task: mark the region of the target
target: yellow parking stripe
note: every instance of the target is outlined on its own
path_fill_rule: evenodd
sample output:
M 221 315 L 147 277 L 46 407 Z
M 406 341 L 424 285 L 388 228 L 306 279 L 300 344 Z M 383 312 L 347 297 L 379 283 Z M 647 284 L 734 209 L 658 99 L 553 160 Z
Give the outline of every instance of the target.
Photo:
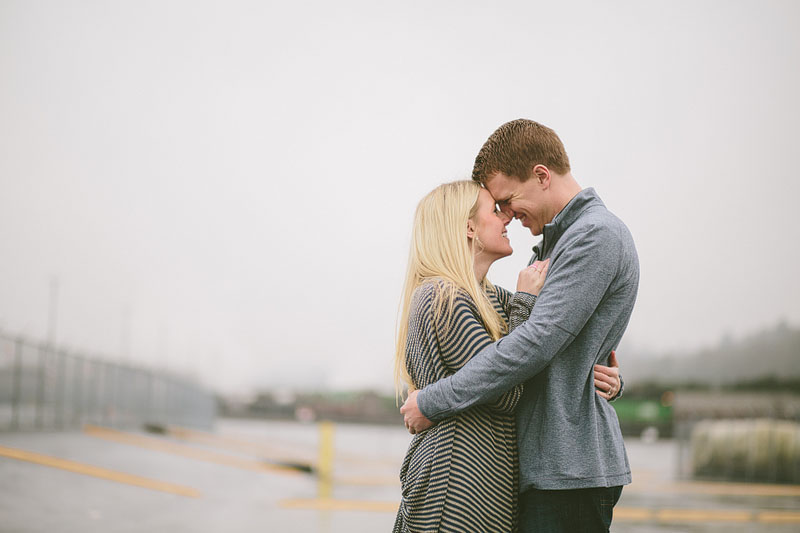
M 800 486 L 796 485 L 784 485 L 749 483 L 711 482 L 686 482 L 673 484 L 676 492 L 687 492 L 722 495 L 742 495 L 765 496 L 785 496 L 800 497 Z
M 800 485 L 783 485 L 748 483 L 718 482 L 702 482 L 690 481 L 688 482 L 664 483 L 639 483 L 635 482 L 624 489 L 625 493 L 668 493 L 722 495 L 728 496 L 733 495 L 762 496 L 773 497 L 777 496 L 800 497 Z
M 726 510 L 681 509 L 664 509 L 657 512 L 656 516 L 659 521 L 671 523 L 676 522 L 750 522 L 753 518 L 752 513 L 748 511 Z
M 772 497 L 779 496 L 800 497 L 800 486 L 714 482 L 684 482 L 680 483 L 640 484 L 635 483 L 625 487 L 624 493 L 670 493 L 720 495 L 724 496 L 737 495 Z M 380 486 L 400 486 L 399 476 L 393 474 L 382 476 L 346 476 L 335 478 L 335 483 L 342 485 Z
M 615 507 L 613 511 L 613 517 L 614 521 L 643 521 L 645 522 L 652 521 L 654 515 L 652 509 L 640 508 Z
M 269 444 L 258 442 L 253 442 L 229 435 L 221 435 L 175 426 L 166 426 L 166 433 L 177 439 L 209 445 L 219 448 L 261 456 L 285 456 L 277 461 L 286 462 L 308 463 L 312 467 L 316 467 L 315 462 L 317 454 L 316 447 L 303 444 L 285 442 L 281 445 L 276 446 L 274 442 Z M 361 467 L 375 467 L 388 466 L 399 470 L 402 461 L 398 458 L 392 459 L 381 459 L 352 454 L 337 449 L 335 459 L 337 463 L 354 463 Z
M 379 512 L 386 512 L 397 513 L 399 503 L 393 502 L 367 501 L 359 500 L 342 500 L 323 498 L 321 499 L 296 499 L 284 500 L 279 503 L 280 507 L 287 509 L 293 509 L 335 511 L 356 511 Z
M 334 477 L 334 485 L 370 486 L 379 486 L 400 487 L 399 475 L 388 475 L 386 476 L 356 476 Z
M 253 471 L 276 473 L 290 475 L 296 475 L 300 473 L 295 469 L 237 457 L 192 447 L 168 441 L 96 426 L 86 425 L 84 429 L 85 433 L 91 436 L 107 440 L 172 454 L 201 461 Z
M 800 512 L 786 511 L 765 511 L 758 514 L 758 521 L 764 523 L 796 523 L 800 524 Z
M 183 441 L 193 442 L 222 449 L 263 457 L 268 456 L 274 457 L 278 455 L 285 454 L 279 459 L 273 459 L 273 462 L 284 463 L 300 463 L 307 464 L 313 468 L 312 453 L 300 453 L 296 450 L 291 450 L 288 456 L 278 448 L 227 436 L 223 436 L 192 429 L 174 426 L 167 426 L 166 433 L 170 436 Z
M 657 509 L 626 507 L 616 507 L 614 511 L 614 521 L 623 522 L 701 523 L 708 522 L 750 522 L 757 521 L 763 523 L 795 523 L 800 524 L 800 512 L 788 511 L 766 511 L 755 513 L 749 511 L 729 510 L 687 509 Z M 398 502 L 358 500 L 342 500 L 326 498 L 292 499 L 279 501 L 279 507 L 286 509 L 326 511 L 354 511 L 396 513 L 398 508 Z
M 199 491 L 188 487 L 160 481 L 111 470 L 95 466 L 18 449 L 0 446 L 0 456 L 38 464 L 98 478 L 182 496 L 196 498 L 200 497 Z

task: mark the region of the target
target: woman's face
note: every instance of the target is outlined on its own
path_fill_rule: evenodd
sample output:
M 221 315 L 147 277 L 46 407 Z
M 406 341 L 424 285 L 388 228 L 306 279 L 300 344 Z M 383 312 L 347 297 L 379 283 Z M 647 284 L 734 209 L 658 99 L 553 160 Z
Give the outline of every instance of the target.
M 477 212 L 473 219 L 474 227 L 474 233 L 480 243 L 476 251 L 480 255 L 490 255 L 494 260 L 511 255 L 513 251 L 506 233 L 506 227 L 510 220 L 503 213 L 496 209 L 495 201 L 489 192 L 485 189 L 480 189 L 477 205 Z

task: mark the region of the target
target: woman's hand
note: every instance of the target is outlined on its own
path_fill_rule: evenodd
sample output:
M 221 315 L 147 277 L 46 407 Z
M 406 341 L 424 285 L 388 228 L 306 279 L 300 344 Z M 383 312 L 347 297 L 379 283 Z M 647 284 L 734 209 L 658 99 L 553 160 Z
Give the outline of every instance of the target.
M 536 261 L 531 265 L 521 271 L 518 278 L 518 282 L 516 288 L 517 292 L 524 292 L 538 296 L 544 284 L 550 260 L 549 258 L 544 261 Z
M 620 389 L 621 384 L 619 376 L 619 366 L 614 351 L 612 351 L 609 360 L 609 366 L 597 365 L 594 366 L 594 382 L 597 394 L 607 400 L 611 400 L 616 396 Z

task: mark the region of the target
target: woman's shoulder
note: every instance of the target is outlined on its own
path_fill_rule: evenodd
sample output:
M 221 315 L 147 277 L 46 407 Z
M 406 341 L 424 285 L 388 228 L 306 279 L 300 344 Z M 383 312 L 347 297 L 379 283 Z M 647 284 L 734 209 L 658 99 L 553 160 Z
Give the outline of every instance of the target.
M 451 281 L 438 277 L 436 278 L 429 278 L 421 282 L 419 286 L 415 289 L 413 294 L 414 298 L 433 298 L 443 293 L 452 291 L 459 292 L 465 292 L 460 289 Z
M 458 315 L 466 312 L 475 313 L 475 304 L 471 296 L 462 288 L 450 281 L 440 278 L 432 278 L 421 283 L 414 291 L 412 298 L 412 314 L 421 314 L 450 316 L 454 313 Z
M 424 281 L 413 290 L 412 300 L 415 302 L 432 301 L 442 290 L 443 280 L 435 279 L 430 279 Z
M 441 278 L 430 278 L 421 283 L 415 290 L 413 296 L 414 299 L 427 300 L 433 301 L 439 297 L 451 297 L 456 302 L 465 301 L 472 302 L 472 299 L 468 292 L 451 281 Z
M 439 295 L 443 289 L 443 280 L 435 279 L 424 280 L 419 286 L 414 289 L 411 298 L 411 315 L 430 314 L 433 305 Z

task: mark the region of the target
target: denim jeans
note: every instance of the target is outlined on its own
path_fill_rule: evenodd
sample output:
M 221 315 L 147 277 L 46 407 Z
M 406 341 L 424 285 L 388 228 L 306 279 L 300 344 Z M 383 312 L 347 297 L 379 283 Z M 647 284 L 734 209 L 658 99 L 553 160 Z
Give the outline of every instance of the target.
M 582 533 L 609 532 L 614 508 L 621 494 L 622 486 L 617 487 L 580 489 L 568 490 L 547 490 L 529 489 L 520 495 L 520 533 Z

